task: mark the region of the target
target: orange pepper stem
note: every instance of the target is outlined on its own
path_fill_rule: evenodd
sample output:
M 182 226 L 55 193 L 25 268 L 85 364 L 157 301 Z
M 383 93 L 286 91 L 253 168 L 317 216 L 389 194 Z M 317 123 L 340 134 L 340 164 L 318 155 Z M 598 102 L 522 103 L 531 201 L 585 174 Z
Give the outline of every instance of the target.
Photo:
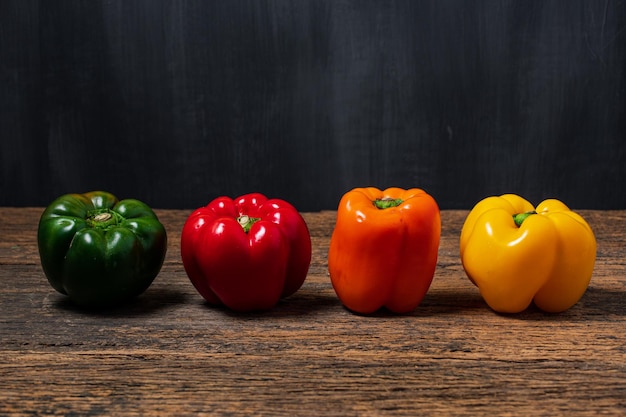
M 517 227 L 521 226 L 525 219 L 531 215 L 537 214 L 537 212 L 533 210 L 534 211 L 530 211 L 513 215 L 513 219 Z
M 243 215 L 239 217 L 238 216 L 237 221 L 243 229 L 245 233 L 248 233 L 254 223 L 260 220 L 260 218 L 254 218 L 247 215 Z
M 399 206 L 403 201 L 402 199 L 385 198 L 381 199 L 378 199 L 372 202 L 379 209 L 385 209 Z

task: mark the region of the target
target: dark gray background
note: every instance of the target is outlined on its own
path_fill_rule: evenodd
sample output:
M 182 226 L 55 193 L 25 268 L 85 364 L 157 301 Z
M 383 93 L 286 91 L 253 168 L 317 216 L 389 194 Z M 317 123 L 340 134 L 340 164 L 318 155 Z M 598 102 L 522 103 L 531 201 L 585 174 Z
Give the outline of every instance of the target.
M 123 198 L 135 197 L 157 208 L 195 208 L 220 195 L 236 196 L 253 190 L 289 200 L 301 211 L 335 209 L 342 194 L 357 185 L 421 187 L 434 196 L 442 208 L 469 208 L 484 196 L 514 191 L 537 203 L 544 198 L 557 197 L 574 208 L 625 208 L 626 1 L 473 1 L 461 0 L 173 1 L 151 0 L 68 1 L 0 0 L 0 129 L 1 135 L 0 206 L 45 205 L 60 194 L 105 189 Z

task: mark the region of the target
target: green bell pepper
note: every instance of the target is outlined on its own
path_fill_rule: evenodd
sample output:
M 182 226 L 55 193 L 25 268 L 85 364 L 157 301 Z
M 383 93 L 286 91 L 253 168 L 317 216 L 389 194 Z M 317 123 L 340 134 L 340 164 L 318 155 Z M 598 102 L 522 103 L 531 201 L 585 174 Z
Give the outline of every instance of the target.
M 100 190 L 83 194 L 66 194 L 53 201 L 45 210 L 40 219 L 38 230 L 38 246 L 42 268 L 51 286 L 60 293 L 67 295 L 76 304 L 86 307 L 108 307 L 128 300 L 141 294 L 150 286 L 162 267 L 167 248 L 166 231 L 150 207 L 135 199 L 118 200 L 114 195 Z

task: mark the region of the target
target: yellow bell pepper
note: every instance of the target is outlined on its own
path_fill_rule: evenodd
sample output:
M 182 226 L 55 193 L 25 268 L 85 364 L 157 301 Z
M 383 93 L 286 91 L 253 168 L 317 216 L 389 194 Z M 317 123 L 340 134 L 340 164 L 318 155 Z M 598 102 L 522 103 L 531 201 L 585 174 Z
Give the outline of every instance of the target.
M 471 281 L 478 287 L 485 302 L 495 311 L 505 313 L 516 313 L 525 310 L 532 302 L 543 311 L 555 313 L 565 311 L 577 303 L 588 287 L 594 267 L 596 255 L 596 241 L 593 231 L 584 219 L 561 202 L 554 199 L 545 200 L 535 208 L 526 200 L 514 194 L 506 194 L 498 197 L 489 197 L 477 203 L 467 216 L 460 237 L 460 251 L 463 267 Z

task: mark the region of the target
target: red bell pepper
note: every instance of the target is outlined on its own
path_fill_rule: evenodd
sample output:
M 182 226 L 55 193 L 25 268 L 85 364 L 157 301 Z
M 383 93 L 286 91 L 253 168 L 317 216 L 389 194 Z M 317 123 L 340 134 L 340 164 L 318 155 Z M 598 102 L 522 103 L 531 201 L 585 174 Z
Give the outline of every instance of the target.
M 311 259 L 311 241 L 308 227 L 299 212 L 288 202 L 278 199 L 269 199 L 258 192 L 239 197 L 235 200 L 224 196 L 217 198 L 204 207 L 195 210 L 188 218 L 182 230 L 181 243 L 181 256 L 186 273 L 198 292 L 212 305 L 222 305 L 239 312 L 271 309 L 280 299 L 293 294 L 301 287 L 306 278 Z

